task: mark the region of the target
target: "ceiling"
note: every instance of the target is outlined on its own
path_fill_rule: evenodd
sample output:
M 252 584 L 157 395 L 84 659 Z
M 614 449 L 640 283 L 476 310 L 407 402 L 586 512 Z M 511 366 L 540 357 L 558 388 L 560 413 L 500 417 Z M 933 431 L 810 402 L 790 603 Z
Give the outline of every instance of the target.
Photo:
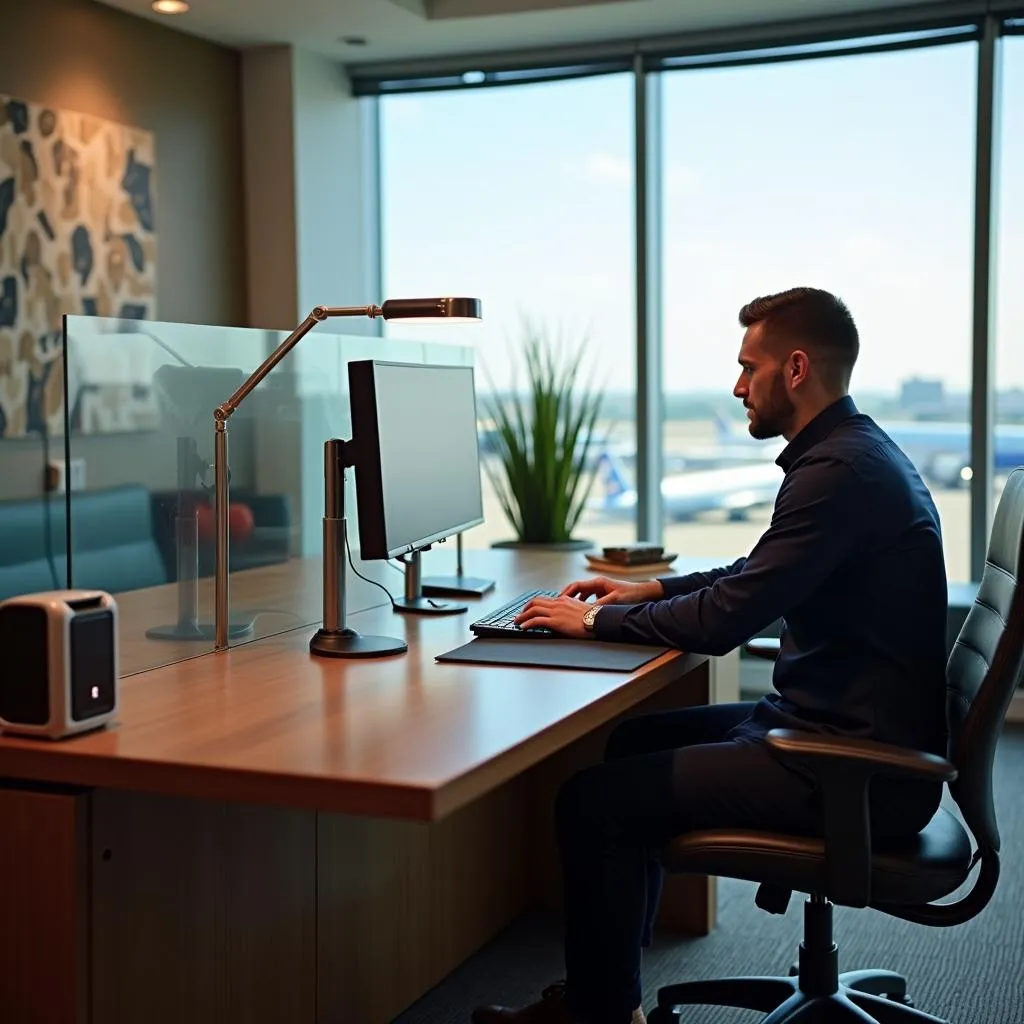
M 95 0 L 102 3 L 235 48 L 286 43 L 338 58 L 347 65 L 632 39 L 728 27 L 893 7 L 888 0 L 565 0 L 192 0 L 189 14 L 170 17 L 152 13 L 149 0 Z M 366 40 L 365 45 L 352 45 L 341 40 L 352 35 Z M 900 6 L 923 4 L 931 0 L 902 0 Z

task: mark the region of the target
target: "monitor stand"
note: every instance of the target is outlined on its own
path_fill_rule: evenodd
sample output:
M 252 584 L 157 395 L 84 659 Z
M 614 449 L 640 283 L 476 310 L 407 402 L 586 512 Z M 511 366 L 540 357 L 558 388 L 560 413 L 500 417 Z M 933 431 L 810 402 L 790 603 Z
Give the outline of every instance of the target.
M 456 537 L 456 574 L 452 576 L 426 576 L 421 581 L 422 594 L 430 596 L 440 595 L 463 596 L 482 596 L 494 588 L 495 580 L 463 575 L 463 537 L 460 532 Z
M 323 625 L 309 640 L 309 651 L 314 656 L 337 658 L 367 658 L 395 655 L 407 652 L 408 644 L 399 637 L 361 634 L 346 624 L 347 530 L 344 506 L 345 471 L 351 464 L 349 442 L 338 439 L 328 439 L 324 446 L 325 476 L 325 513 L 323 519 Z
M 405 578 L 404 597 L 394 599 L 394 607 L 397 612 L 434 615 L 454 614 L 467 611 L 468 605 L 442 601 L 424 595 L 421 586 L 421 552 L 417 550 L 398 558 L 405 565 Z

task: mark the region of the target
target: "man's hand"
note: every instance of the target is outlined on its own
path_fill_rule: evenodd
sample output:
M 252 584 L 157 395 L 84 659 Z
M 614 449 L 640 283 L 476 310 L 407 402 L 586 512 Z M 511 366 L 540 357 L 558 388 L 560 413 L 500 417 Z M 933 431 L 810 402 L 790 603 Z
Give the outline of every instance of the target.
M 587 602 L 560 595 L 556 598 L 538 597 L 531 600 L 516 618 L 516 625 L 523 629 L 538 627 L 545 627 L 561 635 L 576 638 L 583 638 L 594 635 L 585 629 L 582 618 L 589 606 Z
M 560 593 L 560 597 L 578 598 L 585 601 L 589 597 L 596 597 L 596 604 L 634 604 L 663 599 L 665 590 L 659 580 L 630 583 L 601 576 L 586 580 L 571 582 Z

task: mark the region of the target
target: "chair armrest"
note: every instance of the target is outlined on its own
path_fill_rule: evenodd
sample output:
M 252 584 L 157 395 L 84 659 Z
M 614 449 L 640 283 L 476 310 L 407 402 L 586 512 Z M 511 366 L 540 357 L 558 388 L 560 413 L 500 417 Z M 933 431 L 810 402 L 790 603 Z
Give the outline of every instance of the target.
M 870 901 L 872 847 L 868 796 L 870 779 L 877 774 L 935 782 L 952 782 L 957 776 L 957 768 L 946 759 L 929 753 L 869 740 L 852 739 L 813 732 L 788 729 L 773 729 L 767 733 L 766 742 L 773 755 L 784 764 L 801 768 L 813 776 L 820 789 L 824 827 L 826 895 L 835 902 L 851 906 L 866 906 Z
M 811 766 L 816 762 L 840 762 L 852 772 L 861 771 L 869 778 L 874 773 L 936 781 L 951 782 L 957 778 L 957 768 L 945 758 L 926 752 L 870 740 L 853 739 L 794 729 L 771 729 L 767 735 L 767 744 L 780 759 L 799 760 Z
M 773 661 L 777 659 L 780 651 L 780 639 L 772 637 L 759 637 L 747 641 L 743 646 L 743 650 L 752 656 Z

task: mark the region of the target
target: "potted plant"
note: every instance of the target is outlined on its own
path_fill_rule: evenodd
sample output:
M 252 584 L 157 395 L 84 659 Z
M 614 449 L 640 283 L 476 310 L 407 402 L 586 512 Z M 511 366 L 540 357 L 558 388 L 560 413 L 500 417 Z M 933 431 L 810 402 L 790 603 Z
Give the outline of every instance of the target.
M 497 460 L 485 460 L 484 465 L 502 507 L 515 532 L 516 540 L 495 543 L 496 547 L 544 545 L 578 550 L 592 546 L 590 541 L 574 538 L 573 532 L 583 512 L 594 481 L 592 461 L 597 420 L 601 406 L 601 395 L 577 384 L 584 345 L 571 355 L 557 349 L 543 333 L 527 325 L 524 352 L 527 380 L 526 393 L 519 393 L 514 374 L 511 394 L 503 398 L 493 390 L 486 408 L 494 423 L 492 446 Z

